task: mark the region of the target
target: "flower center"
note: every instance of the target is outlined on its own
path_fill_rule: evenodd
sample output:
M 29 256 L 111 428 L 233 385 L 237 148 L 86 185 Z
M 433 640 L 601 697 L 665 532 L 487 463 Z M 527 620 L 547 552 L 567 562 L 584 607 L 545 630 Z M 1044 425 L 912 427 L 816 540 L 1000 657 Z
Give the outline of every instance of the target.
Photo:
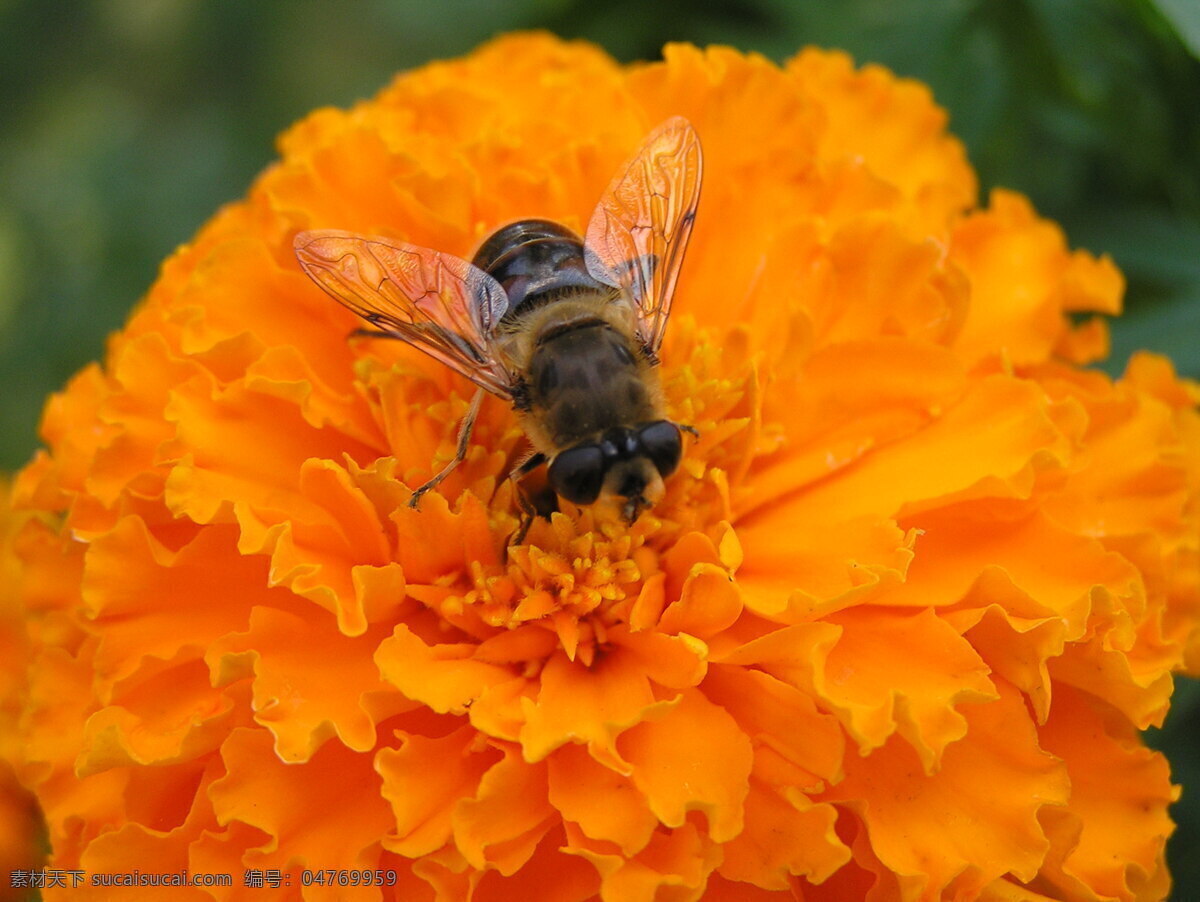
M 631 525 L 624 524 L 617 512 L 598 506 L 579 508 L 534 521 L 522 545 L 510 546 L 502 563 L 485 564 L 471 560 L 457 576 L 441 583 L 451 589 L 422 594 L 422 599 L 446 623 L 482 640 L 513 630 L 543 630 L 545 635 L 527 647 L 549 653 L 558 647 L 589 665 L 614 624 L 629 623 L 632 615 L 644 623 L 648 608 L 661 609 L 661 577 L 649 589 L 646 584 L 665 568 L 664 558 L 671 558 L 670 567 L 685 576 L 693 563 L 681 550 L 700 546 L 678 541 L 689 532 L 714 536 L 732 519 L 731 484 L 764 445 L 756 440 L 759 399 L 753 388 L 753 370 L 745 358 L 733 360 L 694 326 L 683 323 L 675 348 L 681 366 L 664 365 L 663 388 L 670 418 L 695 428 L 700 437 L 687 440 L 681 466 L 666 482 L 666 495 Z M 494 529 L 512 531 L 516 522 L 508 493 L 498 491 L 492 499 Z

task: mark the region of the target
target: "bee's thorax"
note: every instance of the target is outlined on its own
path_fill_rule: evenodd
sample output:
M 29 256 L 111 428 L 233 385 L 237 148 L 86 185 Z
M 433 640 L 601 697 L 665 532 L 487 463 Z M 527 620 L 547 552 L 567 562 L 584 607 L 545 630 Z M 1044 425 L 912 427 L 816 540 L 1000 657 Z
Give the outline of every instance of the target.
M 508 308 L 503 321 L 513 324 L 534 308 L 569 293 L 605 291 L 605 287 L 592 277 L 586 267 L 582 240 L 565 226 L 548 220 L 524 220 L 510 224 L 495 233 L 480 247 L 472 263 L 494 278 L 504 290 L 508 298 Z
M 562 329 L 552 323 L 547 325 L 547 335 L 536 337 L 528 369 L 531 406 L 554 445 L 560 448 L 578 443 L 613 428 L 641 423 L 658 417 L 655 374 L 631 345 L 631 340 L 602 319 L 586 323 L 576 322 L 572 328 Z

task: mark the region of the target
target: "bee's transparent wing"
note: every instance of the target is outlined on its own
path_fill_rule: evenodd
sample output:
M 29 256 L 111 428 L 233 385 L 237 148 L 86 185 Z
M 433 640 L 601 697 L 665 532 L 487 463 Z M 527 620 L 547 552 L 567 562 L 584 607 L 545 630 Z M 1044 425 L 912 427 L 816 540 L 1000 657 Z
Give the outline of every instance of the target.
M 426 248 L 338 231 L 309 231 L 299 233 L 293 242 L 296 255 L 304 271 L 330 295 L 376 328 L 365 332 L 408 342 L 497 396 L 512 400 L 513 377 L 494 345 L 494 332 L 509 303 L 504 290 L 495 280 L 465 260 Z
M 702 155 L 698 136 L 688 120 L 677 116 L 666 121 L 651 133 L 637 153 L 616 176 L 592 215 L 585 237 L 585 254 L 590 275 L 599 281 L 622 290 L 634 302 L 639 340 L 652 352 L 657 352 L 662 342 L 676 284 L 699 201 L 702 173 Z

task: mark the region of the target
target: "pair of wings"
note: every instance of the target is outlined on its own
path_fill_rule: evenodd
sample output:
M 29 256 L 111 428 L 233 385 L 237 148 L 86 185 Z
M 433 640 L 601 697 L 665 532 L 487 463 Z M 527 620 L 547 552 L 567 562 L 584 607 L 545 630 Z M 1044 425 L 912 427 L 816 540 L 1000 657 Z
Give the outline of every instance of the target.
M 506 293 L 496 280 L 464 259 L 426 248 L 338 231 L 306 231 L 295 236 L 294 249 L 301 266 L 319 286 L 378 330 L 370 333 L 402 340 L 430 355 L 492 393 L 511 401 L 518 377 L 497 345 L 497 329 L 509 305 Z M 674 116 L 655 129 L 613 180 L 594 211 L 584 238 L 584 257 L 591 277 L 618 290 L 634 311 L 636 335 L 648 352 L 656 353 L 662 342 L 677 280 L 698 205 L 703 162 L 698 137 L 688 120 Z

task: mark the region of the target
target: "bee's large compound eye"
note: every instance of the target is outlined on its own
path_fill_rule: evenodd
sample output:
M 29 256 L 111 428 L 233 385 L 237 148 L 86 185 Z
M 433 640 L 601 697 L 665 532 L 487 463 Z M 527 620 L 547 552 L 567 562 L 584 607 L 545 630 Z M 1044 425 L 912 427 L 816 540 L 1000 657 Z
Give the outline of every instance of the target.
M 571 448 L 557 455 L 548 468 L 548 479 L 551 486 L 558 495 L 576 504 L 585 505 L 593 503 L 597 498 L 602 487 L 607 466 L 604 454 L 599 445 L 591 444 Z
M 672 422 L 661 420 L 649 424 L 641 428 L 637 433 L 641 451 L 650 459 L 661 476 L 665 478 L 675 470 L 679 463 L 682 453 L 681 430 Z

